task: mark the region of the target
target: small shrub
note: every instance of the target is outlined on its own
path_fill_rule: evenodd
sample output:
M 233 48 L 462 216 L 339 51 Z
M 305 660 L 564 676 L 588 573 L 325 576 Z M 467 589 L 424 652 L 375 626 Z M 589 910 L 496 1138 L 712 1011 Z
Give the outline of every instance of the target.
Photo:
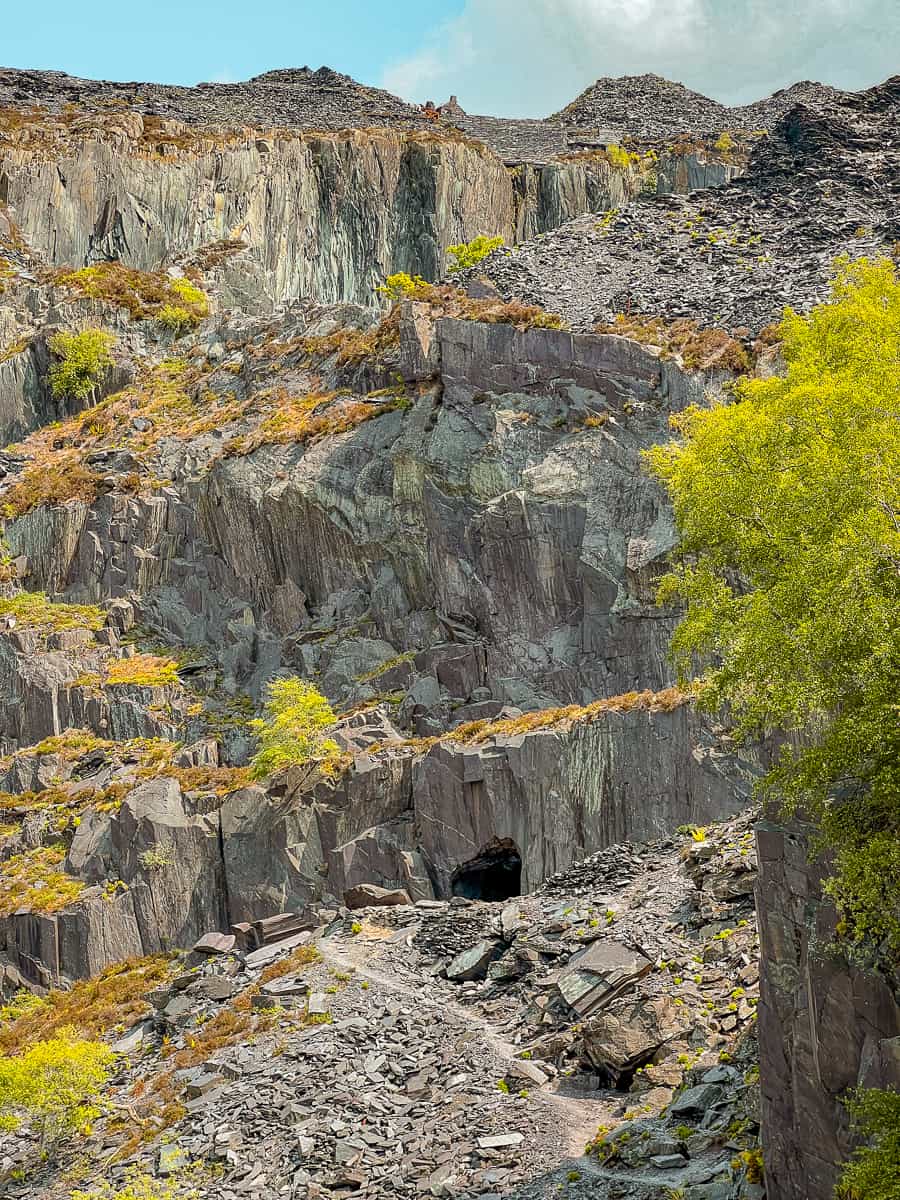
M 398 272 L 387 277 L 385 284 L 378 287 L 377 291 L 390 301 L 395 302 L 405 299 L 421 297 L 425 299 L 433 287 L 420 276 L 411 276 L 405 272 Z
M 159 847 L 155 847 L 142 852 L 139 856 L 140 865 L 146 870 L 151 871 L 159 870 L 171 865 L 173 861 L 171 850 Z
M 638 161 L 638 156 L 632 154 L 619 145 L 614 144 L 606 147 L 605 155 L 612 166 L 620 170 L 626 170 Z
M 752 1183 L 761 1183 L 764 1177 L 763 1155 L 759 1148 L 741 1151 L 731 1162 L 732 1169 L 736 1171 L 744 1171 L 747 1182 Z M 867 1194 L 866 1200 L 873 1200 Z
M 73 629 L 97 630 L 103 627 L 106 617 L 100 607 L 52 603 L 43 592 L 21 592 L 11 598 L 0 598 L 0 616 L 14 617 L 18 626 L 52 632 Z
M 200 1194 L 196 1188 L 189 1184 L 192 1177 L 190 1171 L 183 1179 L 176 1175 L 170 1178 L 157 1178 L 140 1172 L 139 1168 L 133 1168 L 126 1174 L 126 1182 L 120 1187 L 116 1187 L 107 1181 L 103 1181 L 88 1191 L 77 1190 L 72 1192 L 69 1200 L 195 1200 Z
M 77 901 L 84 888 L 83 883 L 59 869 L 66 856 L 66 848 L 59 844 L 27 850 L 6 860 L 0 875 L 0 917 L 7 917 L 21 908 L 51 914 Z
M 723 131 L 714 144 L 714 149 L 725 158 L 729 157 L 735 148 L 736 144 L 734 139 L 728 131 Z
M 58 360 L 50 369 L 49 380 L 54 397 L 68 397 L 79 400 L 87 400 L 114 362 L 111 351 L 115 340 L 110 334 L 98 329 L 88 329 L 78 333 L 59 332 L 50 339 L 50 348 Z
M 189 330 L 197 324 L 197 319 L 187 310 L 181 306 L 165 305 L 157 312 L 156 321 L 161 327 L 173 333 L 177 337 Z
M 23 1112 L 34 1118 L 39 1127 L 42 1144 L 54 1141 L 65 1132 L 78 1130 L 88 1124 L 99 1111 L 97 1103 L 114 1057 L 112 1050 L 103 1043 L 77 1040 L 68 1032 L 51 1040 L 37 1043 L 20 1055 L 0 1057 L 0 1109 L 6 1128 L 15 1128 L 19 1122 L 18 1113 Z
M 34 993 L 24 990 L 17 991 L 12 999 L 4 1005 L 0 1006 L 0 1021 L 5 1022 L 15 1021 L 42 1007 L 45 1001 Z
M 337 743 L 325 737 L 325 730 L 335 724 L 337 718 L 327 700 L 310 684 L 296 677 L 275 679 L 268 686 L 264 717 L 250 722 L 260 746 L 250 765 L 254 778 L 260 778 L 293 765 L 301 765 L 313 760 L 334 760 L 341 754 Z
M 115 659 L 107 666 L 105 680 L 106 686 L 134 686 L 161 687 L 177 685 L 179 681 L 176 663 L 173 659 L 147 654 L 127 658 Z
M 468 243 L 462 243 L 448 246 L 448 252 L 453 260 L 448 269 L 452 273 L 458 272 L 476 265 L 498 248 L 504 245 L 504 240 L 502 236 L 490 238 L 484 235 L 480 235 Z

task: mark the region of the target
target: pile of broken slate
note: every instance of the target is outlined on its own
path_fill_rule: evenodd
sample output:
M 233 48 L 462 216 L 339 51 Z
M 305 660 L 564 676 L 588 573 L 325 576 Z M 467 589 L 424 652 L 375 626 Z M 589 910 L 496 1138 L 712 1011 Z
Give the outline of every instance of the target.
M 551 1196 L 654 1197 L 682 1187 L 690 1200 L 756 1200 L 763 1193 L 747 1177 L 739 1153 L 754 1145 L 757 1133 L 752 1031 L 757 981 L 752 895 L 756 869 L 749 820 L 742 817 L 700 833 L 646 846 L 611 847 L 550 880 L 535 894 L 494 903 L 455 898 L 407 904 L 404 894 L 366 886 L 335 903 L 245 924 L 201 937 L 168 985 L 150 995 L 153 1011 L 114 1043 L 121 1055 L 109 1112 L 96 1125 L 88 1151 L 114 1185 L 133 1168 L 176 1179 L 183 1168 L 202 1161 L 212 1173 L 199 1194 L 233 1200 L 413 1197 L 491 1198 Z M 250 996 L 250 1014 L 268 1018 L 254 1032 L 187 1067 L 172 1069 L 172 1055 L 195 1044 L 204 1026 L 241 996 Z M 121 1156 L 122 1133 L 140 1094 L 162 1077 L 180 1112 L 164 1134 Z M 0 1146 L 9 1197 L 53 1196 L 36 1173 L 20 1185 L 10 1180 L 17 1167 L 34 1164 L 38 1146 L 26 1132 Z M 289 970 L 304 946 L 316 947 L 315 961 Z M 740 979 L 740 1001 L 728 1000 Z

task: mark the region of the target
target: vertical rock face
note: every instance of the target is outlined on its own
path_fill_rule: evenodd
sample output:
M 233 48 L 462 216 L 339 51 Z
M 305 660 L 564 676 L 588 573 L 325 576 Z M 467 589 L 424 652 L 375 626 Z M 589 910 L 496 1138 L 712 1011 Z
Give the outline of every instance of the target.
M 609 712 L 600 720 L 575 724 L 569 729 L 544 729 L 524 735 L 500 736 L 487 746 L 463 747 L 451 743 L 433 748 L 416 767 L 413 782 L 414 808 L 421 846 L 439 895 L 450 895 L 455 879 L 468 862 L 479 858 L 497 842 L 510 842 L 521 854 L 521 890 L 532 892 L 548 875 L 567 868 L 593 848 L 629 841 L 649 841 L 684 823 L 700 823 L 731 817 L 748 802 L 752 776 L 747 763 L 714 748 L 714 740 L 689 704 L 670 711 Z
M 30 247 L 48 262 L 78 266 L 113 258 L 144 270 L 223 242 L 245 243 L 237 258 L 224 257 L 220 265 L 220 300 L 252 309 L 303 296 L 371 304 L 384 277 L 403 270 L 435 280 L 444 270 L 447 246 L 485 233 L 501 235 L 509 243 L 552 228 L 579 214 L 617 206 L 641 188 L 636 170 L 617 170 L 605 162 L 530 164 L 508 167 L 488 146 L 472 141 L 381 128 L 317 134 L 295 131 L 225 140 L 193 131 L 182 144 L 164 144 L 155 149 L 125 135 L 60 138 L 49 154 L 46 147 L 0 145 L 0 193 Z
M 813 830 L 799 823 L 786 826 L 763 822 L 757 828 L 759 875 L 757 895 L 761 949 L 761 993 L 759 1033 L 763 1133 L 768 1194 L 780 1200 L 829 1197 L 853 1144 L 842 1096 L 856 1086 L 893 1089 L 900 1087 L 900 1011 L 896 998 L 900 980 L 850 962 L 832 948 L 837 916 L 822 894 L 823 863 L 809 861 Z
M 304 294 L 327 301 L 350 300 L 372 303 L 377 285 L 390 271 L 414 269 L 434 277 L 442 265 L 446 246 L 487 229 L 512 237 L 514 222 L 511 185 L 502 163 L 484 147 L 449 141 L 419 142 L 395 131 L 353 132 L 342 135 L 261 137 L 223 146 L 202 138 L 162 159 L 135 146 L 99 140 L 74 141 L 52 158 L 30 150 L 8 150 L 0 159 L 6 201 L 29 245 L 51 263 L 79 265 L 114 257 L 141 269 L 152 269 L 173 256 L 232 238 L 249 246 L 240 263 L 240 290 L 260 302 L 275 303 Z

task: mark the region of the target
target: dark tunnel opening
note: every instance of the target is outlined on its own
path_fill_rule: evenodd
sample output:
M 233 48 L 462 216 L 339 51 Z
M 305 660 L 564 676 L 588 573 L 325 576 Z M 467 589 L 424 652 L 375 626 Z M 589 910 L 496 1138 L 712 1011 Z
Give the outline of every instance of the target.
M 501 901 L 521 894 L 521 855 L 515 843 L 509 839 L 497 840 L 486 848 L 476 857 L 461 865 L 454 873 L 451 883 L 453 895 L 488 901 Z

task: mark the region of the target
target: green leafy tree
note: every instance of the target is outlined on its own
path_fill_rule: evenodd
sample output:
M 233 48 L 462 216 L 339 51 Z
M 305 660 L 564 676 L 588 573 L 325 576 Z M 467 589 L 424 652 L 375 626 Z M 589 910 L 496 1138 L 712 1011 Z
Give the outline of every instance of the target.
M 448 252 L 453 260 L 449 267 L 451 274 L 474 266 L 495 250 L 504 245 L 504 240 L 502 236 L 498 236 L 490 238 L 485 235 L 479 235 L 470 242 L 448 246 Z
M 393 303 L 406 299 L 426 298 L 432 290 L 432 285 L 428 284 L 420 275 L 411 276 L 405 272 L 400 272 L 388 276 L 383 285 L 379 285 L 377 291 Z
M 59 1138 L 64 1132 L 83 1129 L 99 1112 L 98 1101 L 114 1057 L 113 1051 L 103 1043 L 76 1039 L 70 1031 L 61 1031 L 59 1036 L 33 1045 L 20 1055 L 0 1057 L 0 1126 L 13 1129 L 19 1124 L 20 1114 L 26 1113 L 37 1121 L 43 1145 Z
M 310 684 L 296 677 L 275 679 L 268 686 L 264 717 L 250 722 L 258 740 L 259 748 L 251 763 L 253 777 L 260 778 L 293 765 L 301 765 L 312 760 L 333 760 L 339 756 L 340 748 L 334 740 L 326 737 L 324 732 L 336 723 L 336 717 L 327 700 Z
M 112 335 L 98 329 L 88 329 L 77 333 L 61 332 L 53 336 L 49 341 L 50 348 L 58 360 L 50 367 L 49 380 L 52 392 L 55 397 L 67 396 L 79 400 L 87 400 L 114 361 L 111 351 L 115 341 Z
M 840 261 L 829 301 L 803 317 L 788 310 L 781 325 L 786 376 L 739 381 L 734 404 L 689 409 L 674 420 L 678 440 L 647 452 L 650 466 L 670 492 L 681 539 L 681 560 L 663 581 L 660 597 L 686 605 L 686 616 L 674 636 L 673 653 L 683 678 L 705 666 L 703 702 L 712 709 L 726 704 L 744 735 L 779 728 L 796 732 L 767 781 L 769 793 L 818 822 L 835 861 L 829 889 L 842 913 L 842 932 L 878 944 L 891 956 L 900 951 L 900 738 L 900 287 L 891 261 Z
M 867 1139 L 867 1144 L 856 1151 L 852 1160 L 845 1168 L 835 1194 L 838 1200 L 900 1200 L 900 1093 L 874 1089 L 865 1089 L 854 1092 L 847 1104 L 857 1130 Z

